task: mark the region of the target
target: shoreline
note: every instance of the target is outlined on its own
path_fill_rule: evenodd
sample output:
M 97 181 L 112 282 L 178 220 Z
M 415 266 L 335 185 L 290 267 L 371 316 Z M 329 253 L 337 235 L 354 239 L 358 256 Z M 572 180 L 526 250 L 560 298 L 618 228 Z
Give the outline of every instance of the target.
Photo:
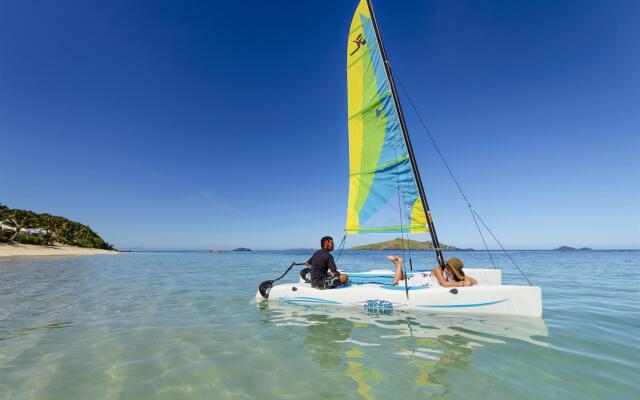
M 113 254 L 117 254 L 120 252 L 113 250 L 107 250 L 91 248 L 84 248 L 64 245 L 54 246 L 49 246 L 22 244 L 0 244 L 0 259 L 12 257 L 37 257 L 85 255 Z

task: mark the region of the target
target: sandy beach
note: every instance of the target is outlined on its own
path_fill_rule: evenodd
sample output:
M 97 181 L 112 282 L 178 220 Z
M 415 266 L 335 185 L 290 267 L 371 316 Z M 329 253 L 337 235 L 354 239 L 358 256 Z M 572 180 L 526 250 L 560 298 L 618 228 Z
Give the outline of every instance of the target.
M 11 245 L 5 244 L 0 244 L 0 258 L 5 257 L 28 256 L 58 256 L 81 255 L 108 254 L 115 254 L 119 253 L 116 251 L 88 248 L 83 248 L 72 246 L 45 246 L 21 244 L 15 244 Z

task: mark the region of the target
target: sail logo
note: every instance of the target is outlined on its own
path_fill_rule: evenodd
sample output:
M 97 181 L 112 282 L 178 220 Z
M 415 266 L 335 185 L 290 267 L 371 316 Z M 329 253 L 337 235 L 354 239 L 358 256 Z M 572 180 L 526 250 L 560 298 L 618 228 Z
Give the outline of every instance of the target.
M 356 49 L 352 52 L 351 51 L 350 56 L 353 56 L 361 47 L 361 46 L 366 44 L 366 41 L 363 36 L 361 32 L 356 38 L 356 39 L 351 42 L 355 43 L 357 45 Z

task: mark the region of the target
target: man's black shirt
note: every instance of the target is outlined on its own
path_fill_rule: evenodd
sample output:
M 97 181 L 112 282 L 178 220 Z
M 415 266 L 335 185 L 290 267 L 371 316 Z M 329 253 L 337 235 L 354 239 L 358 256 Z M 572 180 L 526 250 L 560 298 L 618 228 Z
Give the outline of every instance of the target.
M 306 262 L 312 266 L 310 267 L 311 273 L 311 281 L 312 287 L 316 287 L 320 286 L 327 276 L 328 269 L 337 274 L 338 271 L 333 257 L 327 249 L 320 249 L 314 253 L 312 257 Z

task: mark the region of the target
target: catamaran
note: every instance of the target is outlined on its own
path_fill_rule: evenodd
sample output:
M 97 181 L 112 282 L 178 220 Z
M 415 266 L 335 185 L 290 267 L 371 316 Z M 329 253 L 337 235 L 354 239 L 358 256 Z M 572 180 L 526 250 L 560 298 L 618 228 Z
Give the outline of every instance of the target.
M 398 96 L 394 80 L 370 0 L 361 0 L 352 19 L 347 46 L 348 115 L 350 169 L 346 227 L 345 234 L 396 233 L 403 235 L 430 233 L 438 265 L 444 269 L 445 263 L 439 242 Z M 335 289 L 321 290 L 312 287 L 302 274 L 299 283 L 273 285 L 276 280 L 263 282 L 257 296 L 282 303 L 301 304 L 321 304 L 339 306 L 358 306 L 370 309 L 417 309 L 429 312 L 505 314 L 541 317 L 541 289 L 532 285 L 503 285 L 499 269 L 465 268 L 465 274 L 477 280 L 478 285 L 456 288 L 447 288 L 437 285 L 419 286 L 392 285 L 393 272 L 386 270 L 374 270 L 362 273 L 348 273 L 351 283 Z M 419 272 L 404 272 L 409 277 Z

